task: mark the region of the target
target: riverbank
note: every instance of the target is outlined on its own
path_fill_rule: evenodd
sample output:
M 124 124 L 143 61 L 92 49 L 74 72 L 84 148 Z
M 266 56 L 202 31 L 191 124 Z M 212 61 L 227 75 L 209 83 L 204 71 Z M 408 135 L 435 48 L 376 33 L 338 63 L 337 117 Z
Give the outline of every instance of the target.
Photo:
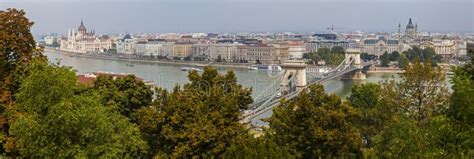
M 133 62 L 142 63 L 165 64 L 175 65 L 182 66 L 186 66 L 199 67 L 208 66 L 226 68 L 247 68 L 253 64 L 233 63 L 217 63 L 206 61 L 187 61 L 167 60 L 153 59 L 139 58 L 131 56 L 106 55 L 96 54 L 88 54 L 76 53 L 59 50 L 53 48 L 47 47 L 45 47 L 45 51 L 57 53 L 73 57 L 78 57 L 89 58 L 105 60 L 111 60 L 128 62 L 135 63 Z

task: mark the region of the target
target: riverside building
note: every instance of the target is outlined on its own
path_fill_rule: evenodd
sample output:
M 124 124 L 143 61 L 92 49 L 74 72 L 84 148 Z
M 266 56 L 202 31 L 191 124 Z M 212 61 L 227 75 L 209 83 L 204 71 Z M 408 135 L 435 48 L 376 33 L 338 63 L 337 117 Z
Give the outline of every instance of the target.
M 81 19 L 81 23 L 77 30 L 73 29 L 69 29 L 67 37 L 61 39 L 60 50 L 65 51 L 79 53 L 88 53 L 105 52 L 112 48 L 113 41 L 107 36 L 106 35 L 102 36 L 96 36 L 95 31 L 93 31 L 87 32 L 87 30 Z

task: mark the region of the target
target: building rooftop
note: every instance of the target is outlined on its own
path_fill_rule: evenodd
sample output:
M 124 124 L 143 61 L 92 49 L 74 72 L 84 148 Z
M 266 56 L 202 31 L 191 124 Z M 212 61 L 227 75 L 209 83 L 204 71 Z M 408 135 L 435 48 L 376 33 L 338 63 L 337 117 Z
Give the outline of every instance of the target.
M 92 72 L 94 73 L 83 74 L 81 75 L 77 75 L 78 82 L 85 85 L 89 86 L 92 85 L 97 78 L 97 77 L 102 76 L 106 76 L 111 77 L 114 79 L 127 77 L 128 76 L 132 74 L 122 74 L 106 72 Z M 144 79 L 135 76 L 135 80 L 144 81 Z
M 131 35 L 127 33 L 123 38 L 123 40 L 128 39 L 132 39 Z

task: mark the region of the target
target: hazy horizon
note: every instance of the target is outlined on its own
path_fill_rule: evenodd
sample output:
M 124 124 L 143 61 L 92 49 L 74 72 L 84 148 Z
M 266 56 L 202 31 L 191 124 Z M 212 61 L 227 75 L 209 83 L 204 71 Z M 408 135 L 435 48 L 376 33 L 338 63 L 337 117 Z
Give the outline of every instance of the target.
M 403 31 L 410 16 L 421 32 L 474 32 L 474 5 L 472 0 L 459 0 L 454 2 L 447 0 L 419 0 L 415 2 L 408 0 L 290 0 L 286 1 L 280 0 L 162 0 L 155 1 L 145 0 L 96 0 L 71 0 L 67 1 L 53 0 L 44 0 L 40 2 L 32 0 L 0 0 L 0 9 L 13 8 L 20 8 L 25 10 L 29 18 L 36 23 L 31 31 L 36 35 L 43 35 L 52 33 L 65 34 L 69 28 L 77 29 L 82 18 L 87 29 L 93 29 L 100 34 L 122 33 L 127 32 L 135 33 L 198 32 L 280 32 L 288 31 L 297 32 L 327 32 L 326 28 L 333 24 L 337 31 L 351 31 L 360 30 L 366 32 L 377 32 L 381 31 L 392 32 L 396 31 L 400 22 Z

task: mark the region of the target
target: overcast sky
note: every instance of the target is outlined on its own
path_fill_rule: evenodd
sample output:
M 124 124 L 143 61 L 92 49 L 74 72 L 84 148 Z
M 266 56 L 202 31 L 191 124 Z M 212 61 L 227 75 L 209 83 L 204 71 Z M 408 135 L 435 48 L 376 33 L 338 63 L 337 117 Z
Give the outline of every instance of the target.
M 332 24 L 341 31 L 348 31 L 359 30 L 368 32 L 389 31 L 396 31 L 399 22 L 404 28 L 410 16 L 418 24 L 420 31 L 435 32 L 474 32 L 474 0 L 152 0 L 5 0 L 0 0 L 0 10 L 12 7 L 24 9 L 31 20 L 35 22 L 33 29 L 35 35 L 54 33 L 66 34 L 68 28 L 77 28 L 83 18 L 87 29 L 95 29 L 97 33 L 149 32 L 153 33 L 176 32 L 261 32 L 265 31 L 274 32 L 290 31 L 299 32 L 322 32 Z

